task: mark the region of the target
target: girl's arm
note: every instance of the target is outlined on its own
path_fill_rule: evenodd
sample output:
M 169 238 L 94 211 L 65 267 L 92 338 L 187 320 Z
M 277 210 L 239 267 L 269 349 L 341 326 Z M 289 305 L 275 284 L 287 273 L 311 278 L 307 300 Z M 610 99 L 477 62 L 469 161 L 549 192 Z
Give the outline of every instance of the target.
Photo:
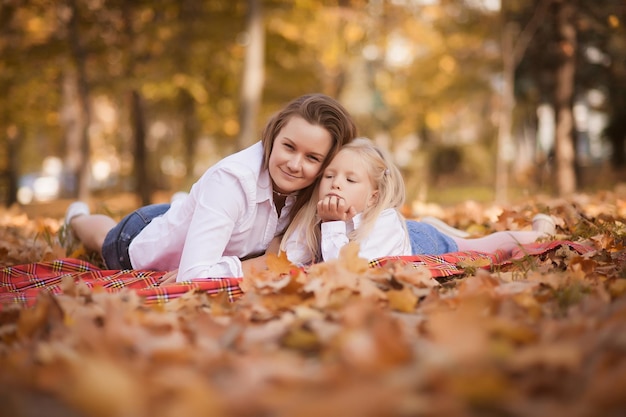
M 404 219 L 395 209 L 384 209 L 380 214 L 373 227 L 368 234 L 360 243 L 359 256 L 368 260 L 372 260 L 378 258 L 388 256 L 403 256 L 412 254 L 410 242 Z M 354 227 L 359 228 L 358 223 Z
M 386 256 L 396 256 L 411 255 L 411 250 L 410 243 L 403 219 L 395 209 L 385 209 L 379 216 L 367 237 L 361 240 L 360 244 L 359 257 L 370 260 Z M 345 222 L 330 222 L 322 224 L 322 256 L 325 261 L 338 258 L 340 249 L 349 242 Z M 355 229 L 359 228 L 361 217 L 356 215 L 353 220 Z
M 327 261 L 339 258 L 339 253 L 342 247 L 346 245 L 349 241 L 348 234 L 348 224 L 344 221 L 329 221 L 321 224 L 321 251 L 323 260 Z
M 343 246 L 349 242 L 348 233 L 348 222 L 352 221 L 357 214 L 353 206 L 347 207 L 346 203 L 344 199 L 331 196 L 328 196 L 318 202 L 317 207 L 317 214 L 321 222 L 321 249 L 323 261 L 339 258 L 339 252 Z

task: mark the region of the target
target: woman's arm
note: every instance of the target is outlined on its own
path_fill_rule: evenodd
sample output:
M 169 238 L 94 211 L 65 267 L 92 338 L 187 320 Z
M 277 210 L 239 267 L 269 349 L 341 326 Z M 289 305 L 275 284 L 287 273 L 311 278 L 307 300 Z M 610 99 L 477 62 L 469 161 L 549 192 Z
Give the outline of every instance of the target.
M 216 172 L 208 179 L 199 184 L 200 188 L 196 194 L 197 201 L 190 221 L 185 239 L 181 256 L 177 281 L 195 278 L 212 277 L 233 277 L 242 276 L 242 268 L 240 259 L 235 256 L 224 256 L 225 251 L 231 240 L 238 220 L 245 214 L 246 196 L 237 178 L 222 172 Z
M 166 273 L 159 279 L 158 284 L 159 285 L 165 285 L 172 284 L 176 282 L 177 275 L 178 273 L 178 269 L 176 269 Z
M 273 238 L 264 254 L 257 257 L 251 258 L 241 261 L 244 276 L 267 269 L 267 254 L 273 254 L 277 255 L 279 251 L 281 242 L 282 236 L 278 236 Z
M 280 244 L 283 236 L 281 235 L 273 238 L 268 247 L 266 251 L 266 254 L 272 253 L 278 255 L 280 251 Z

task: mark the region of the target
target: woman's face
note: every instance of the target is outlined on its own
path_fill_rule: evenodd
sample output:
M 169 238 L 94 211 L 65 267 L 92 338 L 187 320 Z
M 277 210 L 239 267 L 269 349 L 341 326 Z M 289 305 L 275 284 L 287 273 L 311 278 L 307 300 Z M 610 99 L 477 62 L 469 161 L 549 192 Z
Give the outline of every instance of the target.
M 288 194 L 304 189 L 314 182 L 332 146 L 332 138 L 330 133 L 323 127 L 311 124 L 299 117 L 293 116 L 278 133 L 274 141 L 269 159 L 269 171 L 275 191 Z

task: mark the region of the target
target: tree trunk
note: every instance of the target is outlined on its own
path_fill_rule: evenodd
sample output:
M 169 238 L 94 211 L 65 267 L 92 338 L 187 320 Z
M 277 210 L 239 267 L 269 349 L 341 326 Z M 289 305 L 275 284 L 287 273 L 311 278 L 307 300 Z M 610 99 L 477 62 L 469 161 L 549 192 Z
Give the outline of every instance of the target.
M 606 130 L 606 134 L 610 141 L 612 146 L 611 163 L 614 170 L 619 171 L 626 167 L 626 107 L 616 108 L 615 113 L 612 117 Z
M 64 164 L 65 168 L 72 176 L 72 182 L 69 196 L 73 197 L 77 197 L 78 193 L 77 185 L 80 175 L 80 168 L 83 162 L 84 156 L 82 150 L 81 139 L 81 113 L 79 109 L 76 75 L 76 71 L 67 67 L 63 74 L 62 84 L 61 88 L 62 92 L 61 119 L 64 129 Z
M 196 161 L 196 157 L 197 140 L 199 135 L 200 125 L 197 115 L 196 99 L 190 92 L 188 86 L 180 86 L 178 96 L 178 103 L 182 125 L 182 129 L 183 141 L 185 145 L 184 154 L 184 164 L 186 168 L 185 183 L 186 185 L 195 179 L 194 165 Z M 195 37 L 192 27 L 192 23 L 202 12 L 202 8 L 197 0 L 185 0 L 180 3 L 181 11 L 179 19 L 181 28 L 178 37 L 178 43 L 181 45 L 187 45 L 192 43 Z M 181 50 L 179 55 L 176 58 L 178 71 L 182 74 L 190 74 L 190 60 L 192 57 L 185 50 Z M 180 186 L 180 182 L 176 182 L 176 187 Z
M 71 12 L 71 17 L 69 21 L 68 34 L 71 52 L 76 69 L 77 100 L 78 104 L 75 110 L 77 111 L 75 122 L 78 139 L 78 159 L 75 173 L 77 180 L 77 196 L 79 200 L 86 201 L 89 197 L 90 193 L 89 189 L 90 167 L 90 147 L 88 131 L 91 120 L 91 111 L 89 101 L 89 88 L 86 73 L 86 55 L 80 41 L 80 36 L 78 29 L 79 12 L 75 0 L 70 0 Z
M 556 188 L 559 196 L 566 196 L 572 194 L 577 188 L 575 169 L 575 150 L 573 132 L 573 113 L 572 109 L 574 89 L 575 59 L 577 45 L 576 32 L 574 24 L 574 17 L 575 11 L 574 7 L 566 2 L 559 2 L 557 6 L 556 17 L 559 36 L 560 62 L 556 71 L 555 100 L 556 122 L 555 152 L 556 166 Z
M 505 203 L 508 198 L 509 175 L 510 165 L 515 151 L 512 138 L 513 114 L 515 103 L 515 71 L 527 49 L 536 31 L 543 22 L 551 0 L 540 0 L 531 18 L 519 34 L 515 23 L 507 21 L 505 9 L 501 10 L 503 25 L 502 44 L 503 82 L 501 104 L 499 115 L 496 161 L 496 175 L 495 200 L 500 203 Z
M 18 182 L 19 152 L 19 129 L 14 125 L 10 125 L 7 130 L 6 141 L 7 139 L 7 157 L 6 180 L 8 188 L 7 193 L 7 208 L 17 202 Z
M 15 81 L 6 77 L 0 85 L 0 94 L 3 98 L 3 104 L 0 108 L 0 113 L 2 117 L 0 124 L 0 129 L 5 132 L 6 158 L 6 171 L 2 172 L 7 188 L 7 192 L 5 203 L 9 207 L 17 201 L 19 158 L 19 137 L 20 133 L 19 129 L 11 120 L 12 98 L 13 88 Z M 0 5 L 0 38 L 7 39 L 11 31 L 11 27 L 10 23 L 18 9 L 18 5 L 11 2 L 2 2 Z
M 181 99 L 181 107 L 183 111 L 182 117 L 183 125 L 183 138 L 185 145 L 185 154 L 184 159 L 186 170 L 187 168 L 186 176 L 188 180 L 194 178 L 194 170 L 196 143 L 198 135 L 198 123 L 196 113 L 196 100 L 185 90 L 181 89 L 180 93 Z
M 499 116 L 496 160 L 495 199 L 497 203 L 505 203 L 508 199 L 509 171 L 510 163 L 512 156 L 512 141 L 511 137 L 512 125 L 512 119 L 514 104 L 514 80 L 515 66 L 513 52 L 513 44 L 514 30 L 511 23 L 507 23 L 504 28 L 502 43 L 503 81 Z
M 240 113 L 240 131 L 238 139 L 238 144 L 239 150 L 258 140 L 256 129 L 256 121 L 260 104 L 264 80 L 264 49 L 265 39 L 261 1 L 259 0 L 248 0 L 248 42 L 245 59 L 241 94 Z
M 145 143 L 145 121 L 141 96 L 137 90 L 131 90 L 131 114 L 134 148 L 134 163 L 136 182 L 136 190 L 141 200 L 141 205 L 145 206 L 151 203 L 152 186 L 147 170 L 147 155 Z
M 148 173 L 148 166 L 146 144 L 146 125 L 143 106 L 143 101 L 140 92 L 135 88 L 130 88 L 130 123 L 132 131 L 132 141 L 134 145 L 134 164 L 133 169 L 135 180 L 135 192 L 139 197 L 143 206 L 150 204 L 153 190 L 153 184 Z M 133 18 L 132 13 L 132 3 L 128 2 L 124 2 L 122 16 L 124 24 L 124 30 L 128 43 L 128 58 L 125 70 L 125 75 L 128 80 L 133 80 L 135 69 L 134 42 L 134 35 L 132 27 Z
M 609 90 L 609 96 L 611 112 L 610 119 L 607 127 L 605 133 L 612 145 L 611 163 L 614 170 L 619 171 L 626 168 L 626 151 L 625 147 L 626 137 L 626 72 L 619 68 L 624 65 L 612 60 L 609 79 L 609 85 L 613 86 Z

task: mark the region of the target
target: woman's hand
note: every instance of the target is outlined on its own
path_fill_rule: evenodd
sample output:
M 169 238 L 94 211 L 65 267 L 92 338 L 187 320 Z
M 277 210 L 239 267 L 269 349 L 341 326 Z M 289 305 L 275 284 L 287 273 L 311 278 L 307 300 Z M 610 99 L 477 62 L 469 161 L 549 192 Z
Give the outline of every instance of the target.
M 280 251 L 280 244 L 283 236 L 281 235 L 273 238 L 268 247 L 265 253 L 266 255 L 270 253 L 272 253 L 276 255 L 278 255 Z
M 352 219 L 357 213 L 353 206 L 347 207 L 346 202 L 343 198 L 335 196 L 327 196 L 318 202 L 317 207 L 317 214 L 321 221 L 347 221 Z
M 176 269 L 166 273 L 161 277 L 159 281 L 159 285 L 166 285 L 171 284 L 176 282 L 177 275 L 178 273 L 178 269 Z
M 244 260 L 241 262 L 244 276 L 260 272 L 267 269 L 267 255 L 262 255 L 257 257 Z

